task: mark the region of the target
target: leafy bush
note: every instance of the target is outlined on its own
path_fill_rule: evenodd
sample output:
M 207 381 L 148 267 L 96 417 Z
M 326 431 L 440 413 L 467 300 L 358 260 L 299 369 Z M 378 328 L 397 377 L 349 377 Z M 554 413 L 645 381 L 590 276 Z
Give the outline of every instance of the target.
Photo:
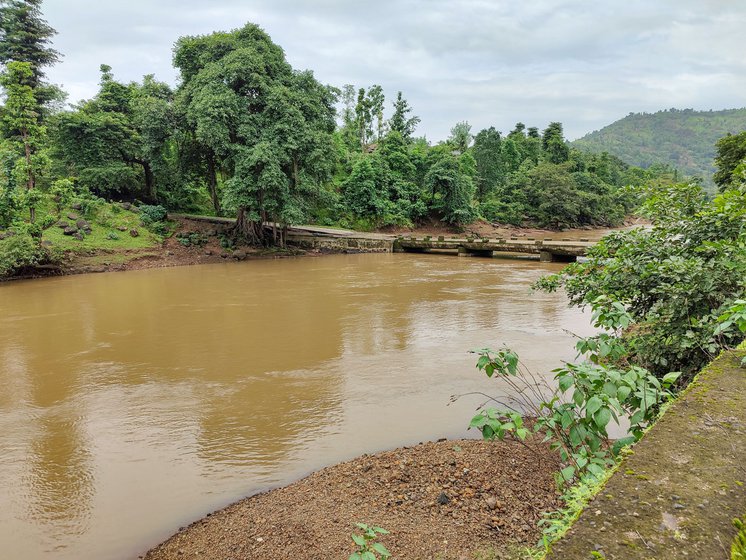
M 14 235 L 4 240 L 0 241 L 0 277 L 11 277 L 27 269 L 32 269 L 37 266 L 45 264 L 55 264 L 60 261 L 61 256 L 55 252 L 40 247 L 38 241 L 26 232 L 21 234 Z
M 140 217 L 143 223 L 147 226 L 164 221 L 167 216 L 167 211 L 163 206 L 157 205 L 142 205 L 139 207 Z
M 624 355 L 625 349 L 618 336 L 621 330 L 629 326 L 630 318 L 621 306 L 613 306 L 610 313 L 602 301 L 594 307 L 594 326 L 604 330 L 596 336 L 580 340 L 576 347 L 587 359 L 578 364 L 570 363 L 554 371 L 558 388 L 551 390 L 543 379 L 521 367 L 518 356 L 508 348 L 495 352 L 486 349 L 481 351 L 477 367 L 492 378 L 495 374 L 512 389 L 512 394 L 493 399 L 502 408 L 484 408 L 472 419 L 470 427 L 479 429 L 485 439 L 503 439 L 510 437 L 524 442 L 531 432 L 525 425 L 523 418 L 524 412 L 533 418 L 533 432 L 542 434 L 559 453 L 564 466 L 557 481 L 567 483 L 575 477 L 600 476 L 623 447 L 637 441 L 656 416 L 661 405 L 673 396 L 670 389 L 680 372 L 667 373 L 660 382 L 652 373 L 638 366 L 617 367 L 602 364 L 611 357 Z M 629 436 L 611 445 L 606 427 L 613 421 L 618 424 L 620 418 L 630 418 Z
M 731 189 L 707 203 L 696 185 L 679 185 L 648 190 L 649 199 L 643 209 L 656 222 L 652 228 L 610 234 L 588 252 L 588 262 L 571 264 L 561 274 L 540 280 L 538 287 L 551 291 L 563 285 L 573 305 L 582 306 L 598 302 L 609 310 L 615 305 L 621 305 L 630 314 L 632 326 L 623 333 L 628 359 L 660 376 L 671 370 L 684 371 L 684 382 L 714 357 L 721 349 L 736 345 L 744 336 L 733 322 L 725 328 L 718 327 L 720 316 L 746 292 L 746 189 Z

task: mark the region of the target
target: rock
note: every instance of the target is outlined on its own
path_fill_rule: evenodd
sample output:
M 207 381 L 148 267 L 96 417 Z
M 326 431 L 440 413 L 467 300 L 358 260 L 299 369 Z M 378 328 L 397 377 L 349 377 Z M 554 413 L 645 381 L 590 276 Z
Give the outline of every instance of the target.
M 0 240 L 6 239 L 8 236 L 6 232 L 0 232 Z
M 131 237 L 135 238 L 139 236 L 139 232 L 138 230 L 133 228 L 129 232 Z
M 73 234 L 73 237 L 78 240 L 81 241 L 84 239 L 83 235 L 79 232 L 77 232 Z
M 442 505 L 446 505 L 450 502 L 450 498 L 448 496 L 445 492 L 441 492 L 439 496 L 438 496 L 436 500 L 438 504 Z
M 247 255 L 244 251 L 236 250 L 230 255 L 235 259 L 240 260 L 245 260 L 247 256 Z
M 78 211 L 82 209 L 82 205 L 80 202 L 76 202 L 71 204 L 71 208 Z
M 494 510 L 497 506 L 497 500 L 494 496 L 490 496 L 486 499 L 486 503 L 489 508 Z
M 53 242 L 49 240 L 43 240 L 42 242 L 42 246 L 46 247 L 50 247 L 53 246 Z
M 74 221 L 78 219 L 78 215 L 74 213 L 69 213 L 68 215 L 67 213 L 67 218 Z
M 213 255 L 213 251 L 209 249 L 208 249 L 206 250 L 205 251 L 205 255 L 209 256 Z
M 82 219 L 78 219 L 76 223 L 78 229 L 84 229 L 91 228 L 89 224 L 86 220 Z
M 77 228 L 73 226 L 69 226 L 69 227 L 64 228 L 63 233 L 65 235 L 73 235 L 77 233 L 78 232 Z
M 116 229 L 121 232 L 123 232 L 127 231 L 128 228 L 125 226 L 118 226 Z
M 70 226 L 70 225 L 68 222 L 64 221 L 60 221 L 56 224 L 58 228 L 64 229 Z
M 132 206 L 132 204 L 128 202 L 123 202 L 121 205 L 122 208 L 126 210 L 131 210 Z

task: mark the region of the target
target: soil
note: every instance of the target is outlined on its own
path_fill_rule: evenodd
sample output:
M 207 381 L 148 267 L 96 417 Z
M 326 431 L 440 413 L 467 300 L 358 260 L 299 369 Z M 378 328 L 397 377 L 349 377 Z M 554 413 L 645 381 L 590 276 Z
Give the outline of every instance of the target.
M 185 528 L 144 556 L 146 560 L 188 559 L 217 560 L 326 560 L 347 558 L 354 550 L 351 534 L 359 531 L 354 524 L 360 522 L 384 528 L 390 532 L 379 539 L 398 560 L 461 560 L 509 558 L 518 545 L 535 545 L 541 535 L 537 525 L 543 511 L 556 510 L 560 505 L 553 474 L 559 466 L 555 454 L 544 447 L 533 450 L 513 442 L 485 442 L 477 440 L 440 440 L 362 457 L 321 470 L 289 486 L 244 499 Z

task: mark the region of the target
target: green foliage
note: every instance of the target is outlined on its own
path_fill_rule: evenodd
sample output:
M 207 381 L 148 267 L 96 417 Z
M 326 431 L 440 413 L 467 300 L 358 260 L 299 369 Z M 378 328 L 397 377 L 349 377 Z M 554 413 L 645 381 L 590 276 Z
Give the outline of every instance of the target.
M 393 102 L 394 112 L 391 118 L 388 122 L 388 126 L 390 131 L 399 133 L 405 140 L 410 140 L 414 132 L 421 119 L 416 116 L 409 117 L 408 115 L 412 112 L 412 109 L 404 98 L 400 90 L 397 94 L 397 99 Z
M 618 368 L 587 361 L 577 364 L 568 364 L 554 371 L 558 388 L 548 393 L 548 387 L 535 376 L 520 366 L 518 356 L 508 348 L 495 352 L 482 349 L 477 365 L 489 377 L 497 376 L 513 390 L 513 395 L 492 399 L 503 408 L 484 408 L 471 420 L 470 427 L 479 429 L 485 439 L 504 439 L 508 436 L 524 442 L 531 433 L 541 434 L 559 454 L 564 465 L 557 480 L 569 484 L 575 477 L 598 476 L 611 465 L 622 447 L 638 440 L 656 415 L 661 405 L 673 396 L 669 390 L 679 373 L 669 373 L 661 382 L 649 372 L 636 366 Z M 630 418 L 630 436 L 619 441 L 613 447 L 610 443 L 607 428 L 612 420 L 618 425 L 620 418 Z M 532 430 L 525 428 L 522 410 L 534 420 Z M 599 354 L 588 357 L 598 360 Z M 590 344 L 581 340 L 582 345 Z
M 195 247 L 204 246 L 208 241 L 206 236 L 198 232 L 181 232 L 175 236 L 181 245 L 186 247 L 195 246 Z
M 593 152 L 609 152 L 631 165 L 647 168 L 658 163 L 668 164 L 680 170 L 684 175 L 702 178 L 707 185 L 712 185 L 712 175 L 715 170 L 713 162 L 716 155 L 715 144 L 718 139 L 729 133 L 738 133 L 746 129 L 746 108 L 718 111 L 695 111 L 691 109 L 679 110 L 673 109 L 652 113 L 631 113 L 626 117 L 598 131 L 591 133 L 572 143 L 575 148 Z
M 33 91 L 38 104 L 40 117 L 45 104 L 61 99 L 62 95 L 58 88 L 49 85 L 45 82 L 44 67 L 52 65 L 59 60 L 60 54 L 49 46 L 56 32 L 43 18 L 41 12 L 42 0 L 4 0 L 0 5 L 0 65 L 18 62 L 27 64 L 31 72 L 25 82 Z
M 432 194 L 432 208 L 440 212 L 445 222 L 457 225 L 462 225 L 470 223 L 475 219 L 476 214 L 473 202 L 473 197 L 475 189 L 472 178 L 462 171 L 459 159 L 453 156 L 446 156 L 431 167 L 425 178 L 425 186 Z
M 307 215 L 311 202 L 321 189 L 321 184 L 330 178 L 333 167 L 334 91 L 318 83 L 310 72 L 295 72 L 287 62 L 283 52 L 257 25 L 248 24 L 242 28 L 229 33 L 217 33 L 200 37 L 183 37 L 176 43 L 174 61 L 181 74 L 182 85 L 177 95 L 177 102 L 184 120 L 196 143 L 197 151 L 204 154 L 228 177 L 223 186 L 225 207 L 237 212 L 240 232 L 255 242 L 268 242 L 262 222 L 297 223 Z
M 384 545 L 377 541 L 380 535 L 385 535 L 389 532 L 379 527 L 369 526 L 363 523 L 356 523 L 357 527 L 363 532 L 360 534 L 353 534 L 352 539 L 356 546 L 356 550 L 350 556 L 348 560 L 384 560 L 391 558 L 391 554 Z
M 167 217 L 167 211 L 163 206 L 157 205 L 141 205 L 139 208 L 140 217 L 142 222 L 146 225 L 151 225 L 155 223 L 164 221 Z
M 572 264 L 559 276 L 539 284 L 550 290 L 559 285 L 564 286 L 572 304 L 581 306 L 595 303 L 602 306 L 622 305 L 628 312 L 634 324 L 623 336 L 631 360 L 661 376 L 672 370 L 684 371 L 684 382 L 723 348 L 736 345 L 743 335 L 732 329 L 718 329 L 719 318 L 735 301 L 743 298 L 746 282 L 746 192 L 742 189 L 730 189 L 711 202 L 706 202 L 693 192 L 690 184 L 654 191 L 653 199 L 644 206 L 656 224 L 651 228 L 615 233 L 606 237 L 589 252 L 587 262 Z
M 62 257 L 57 251 L 48 250 L 40 246 L 38 240 L 28 233 L 19 233 L 0 241 L 0 278 L 14 276 L 27 270 L 31 270 L 40 265 L 58 264 Z
M 741 519 L 737 518 L 733 520 L 733 524 L 737 531 L 737 533 L 731 545 L 731 560 L 746 560 L 746 515 Z
M 737 184 L 743 179 L 743 172 L 746 165 L 746 129 L 742 133 L 733 135 L 729 134 L 720 139 L 716 144 L 717 154 L 715 161 L 717 170 L 713 178 L 715 182 L 722 190 L 730 186 Z M 742 173 L 739 178 L 739 171 Z M 746 128 L 746 122 L 743 127 Z
M 597 476 L 586 477 L 575 484 L 565 489 L 561 498 L 564 506 L 556 511 L 545 513 L 543 518 L 538 523 L 542 530 L 542 537 L 539 545 L 540 549 L 538 557 L 543 559 L 549 551 L 552 543 L 563 537 L 578 518 L 588 504 L 604 487 L 609 478 L 616 470 L 611 468 L 605 470 Z

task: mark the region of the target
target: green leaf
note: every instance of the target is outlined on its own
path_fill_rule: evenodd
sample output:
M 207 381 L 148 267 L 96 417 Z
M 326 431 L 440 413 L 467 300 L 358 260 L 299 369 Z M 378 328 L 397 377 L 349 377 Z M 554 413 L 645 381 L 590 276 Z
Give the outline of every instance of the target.
M 586 405 L 586 411 L 589 416 L 594 414 L 602 405 L 602 401 L 598 396 L 594 395 L 588 401 Z
M 571 481 L 574 475 L 575 471 L 575 467 L 571 465 L 561 469 L 560 473 L 564 481 Z
M 617 396 L 617 389 L 616 385 L 610 382 L 605 382 L 603 388 L 603 392 L 610 397 L 613 398 Z
M 663 386 L 669 386 L 673 384 L 680 377 L 681 373 L 682 372 L 670 372 L 663 376 L 662 381 Z
M 559 377 L 558 382 L 559 380 L 559 386 L 560 392 L 565 392 L 572 386 L 573 382 L 573 378 L 569 375 L 564 375 Z
M 380 543 L 373 543 L 372 548 L 377 552 L 385 556 L 389 556 L 391 554 L 390 553 L 384 545 Z
M 622 386 L 617 389 L 617 397 L 619 401 L 624 402 L 628 397 L 632 391 L 633 390 L 629 387 L 625 385 L 626 386 Z
M 367 541 L 366 540 L 363 536 L 359 535 L 353 534 L 352 539 L 356 545 L 361 546 L 365 546 Z
M 601 408 L 593 415 L 594 421 L 599 428 L 605 428 L 608 424 L 611 418 L 611 414 L 609 409 L 605 407 Z

